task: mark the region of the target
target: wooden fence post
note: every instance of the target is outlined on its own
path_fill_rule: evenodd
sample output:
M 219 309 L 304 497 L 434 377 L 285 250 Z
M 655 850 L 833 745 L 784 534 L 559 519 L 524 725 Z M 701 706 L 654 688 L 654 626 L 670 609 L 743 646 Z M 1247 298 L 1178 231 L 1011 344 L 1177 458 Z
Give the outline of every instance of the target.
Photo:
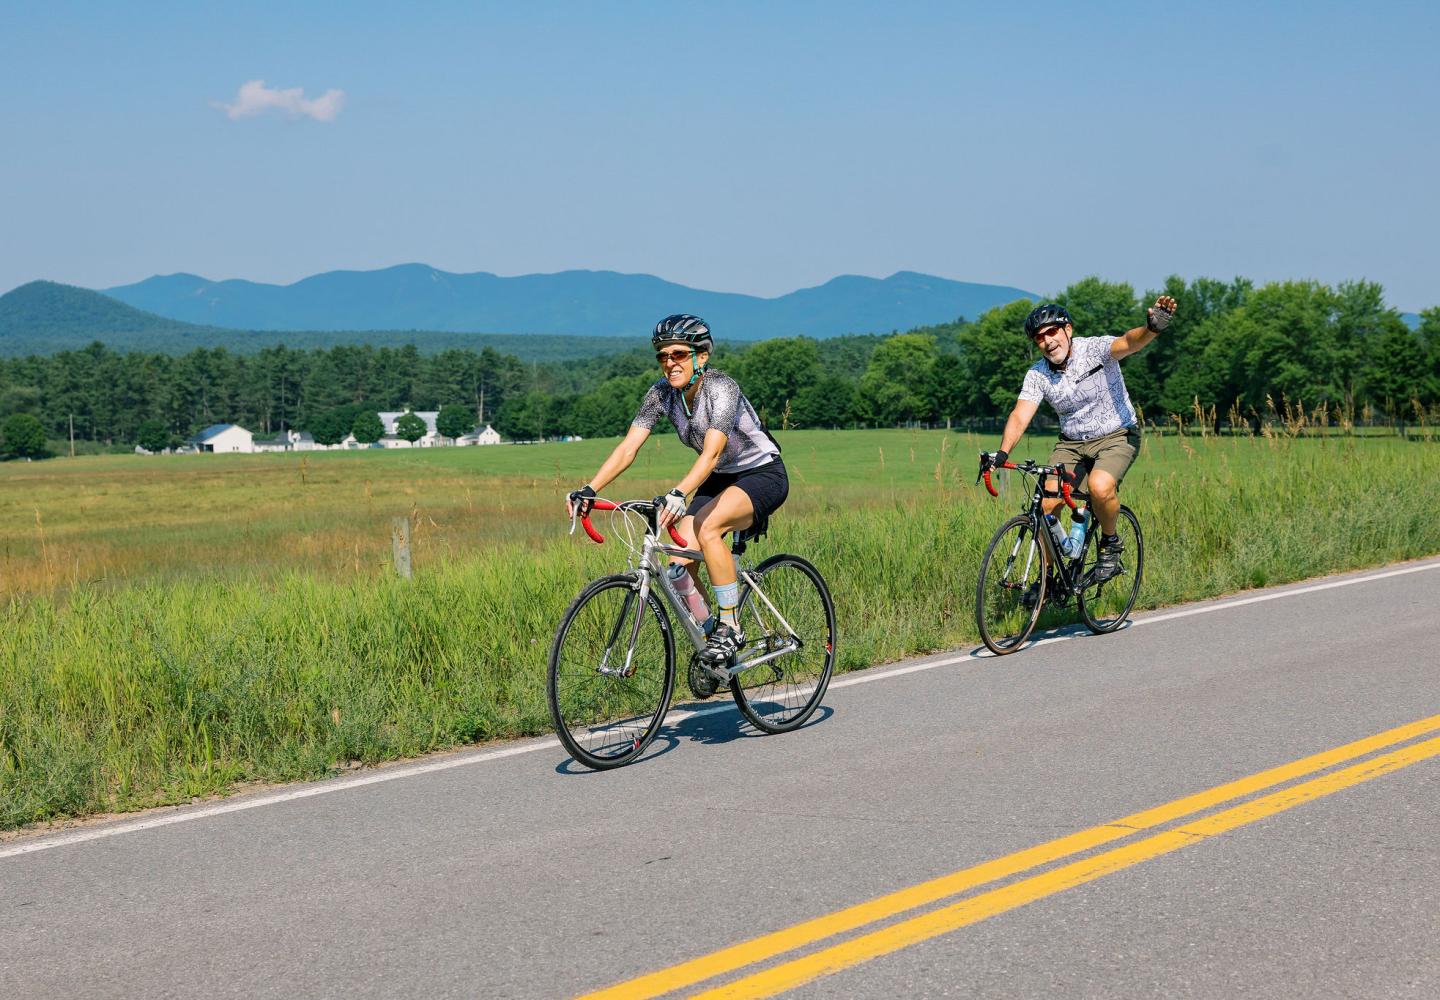
M 394 517 L 392 523 L 392 551 L 395 568 L 400 577 L 408 579 L 412 577 L 411 546 L 411 523 L 408 516 Z

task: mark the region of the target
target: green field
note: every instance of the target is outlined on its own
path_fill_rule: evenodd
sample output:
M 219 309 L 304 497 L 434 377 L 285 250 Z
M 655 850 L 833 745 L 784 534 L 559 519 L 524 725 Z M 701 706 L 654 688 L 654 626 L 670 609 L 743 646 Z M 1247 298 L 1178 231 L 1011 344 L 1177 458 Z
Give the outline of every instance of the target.
M 231 789 L 241 782 L 314 778 L 353 761 L 374 762 L 464 743 L 545 731 L 544 656 L 559 614 L 587 577 L 623 567 L 623 551 L 566 535 L 562 495 L 589 477 L 612 441 L 560 445 L 297 455 L 140 457 L 105 456 L 0 467 L 0 826 L 181 800 Z M 1123 492 L 1147 531 L 1147 575 L 1140 606 L 1147 607 L 1440 552 L 1440 527 L 1429 493 L 1440 462 L 1435 445 L 1399 440 L 1151 437 Z M 841 630 L 840 669 L 975 642 L 972 601 L 980 553 L 993 528 L 1024 500 L 1017 491 L 998 502 L 973 485 L 976 453 L 995 441 L 939 431 L 788 432 L 783 438 L 792 496 L 754 556 L 790 549 L 810 557 L 832 582 Z M 672 485 L 693 458 L 672 436 L 657 436 L 612 496 L 650 496 Z M 391 518 L 409 514 L 414 526 L 415 579 L 399 581 L 389 568 Z M 1044 458 L 1049 441 L 1034 438 L 1016 451 Z

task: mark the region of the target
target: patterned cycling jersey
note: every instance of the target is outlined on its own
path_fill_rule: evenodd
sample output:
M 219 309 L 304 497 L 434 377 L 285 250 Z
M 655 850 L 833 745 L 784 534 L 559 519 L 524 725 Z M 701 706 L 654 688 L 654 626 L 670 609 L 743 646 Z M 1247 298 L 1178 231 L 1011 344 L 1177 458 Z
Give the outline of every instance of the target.
M 688 415 L 682 397 L 682 391 L 671 387 L 666 380 L 657 381 L 647 392 L 632 425 L 652 429 L 660 417 L 666 417 L 674 425 L 681 440 L 698 453 L 702 451 L 704 438 L 709 429 L 717 429 L 727 435 L 727 443 L 714 472 L 731 474 L 767 464 L 780 454 L 780 449 L 763 427 L 753 407 L 734 380 L 722 372 L 707 370 L 703 376 Z
M 1116 337 L 1072 338 L 1071 355 L 1064 369 L 1054 370 L 1044 358 L 1026 372 L 1019 398 L 1033 402 L 1048 401 L 1060 418 L 1062 435 L 1069 440 L 1090 440 L 1136 425 L 1137 417 L 1128 395 L 1118 361 L 1109 352 Z

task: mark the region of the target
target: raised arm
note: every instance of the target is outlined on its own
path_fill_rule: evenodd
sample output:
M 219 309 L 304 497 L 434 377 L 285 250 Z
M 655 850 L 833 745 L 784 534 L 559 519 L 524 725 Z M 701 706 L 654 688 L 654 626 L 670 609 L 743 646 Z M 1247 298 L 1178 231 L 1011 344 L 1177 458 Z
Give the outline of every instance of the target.
M 1145 325 L 1130 330 L 1118 337 L 1111 343 L 1110 350 L 1113 358 L 1117 361 L 1142 349 L 1159 333 L 1165 329 L 1177 308 L 1176 299 L 1167 295 L 1160 295 L 1154 305 L 1147 310 Z

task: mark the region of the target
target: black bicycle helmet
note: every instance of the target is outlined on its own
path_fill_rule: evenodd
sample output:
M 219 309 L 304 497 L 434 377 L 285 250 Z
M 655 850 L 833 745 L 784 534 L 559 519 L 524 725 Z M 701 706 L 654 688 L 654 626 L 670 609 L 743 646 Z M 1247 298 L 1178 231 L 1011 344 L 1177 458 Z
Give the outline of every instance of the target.
M 1046 303 L 1035 308 L 1028 314 L 1024 326 L 1026 336 L 1033 339 L 1038 332 L 1047 327 L 1058 325 L 1068 325 L 1072 323 L 1071 317 L 1064 307 L 1055 303 Z
M 658 348 L 664 344 L 677 343 L 689 346 L 698 351 L 712 351 L 713 343 L 710 329 L 703 319 L 689 314 L 675 314 L 666 317 L 657 323 L 652 338 L 652 346 Z

